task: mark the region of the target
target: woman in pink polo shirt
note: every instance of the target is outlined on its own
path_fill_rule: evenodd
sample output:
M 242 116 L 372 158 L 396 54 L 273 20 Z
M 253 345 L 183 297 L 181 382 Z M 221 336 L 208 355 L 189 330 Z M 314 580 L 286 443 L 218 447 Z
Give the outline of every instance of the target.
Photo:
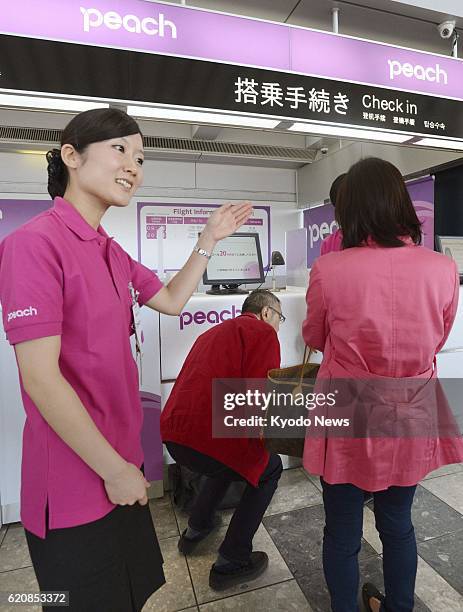
M 364 585 L 363 596 L 366 611 L 413 612 L 417 562 L 417 548 L 411 516 L 411 509 L 417 483 L 429 472 L 441 466 L 463 461 L 463 443 L 436 379 L 435 357 L 446 341 L 457 311 L 459 280 L 455 263 L 448 258 L 421 246 L 421 226 L 400 173 L 391 163 L 371 157 L 354 164 L 343 180 L 336 204 L 336 214 L 343 230 L 343 250 L 318 258 L 311 271 L 307 299 L 307 316 L 303 324 L 303 336 L 307 344 L 324 352 L 317 385 L 338 391 L 337 407 L 327 416 L 348 417 L 352 420 L 348 429 L 325 431 L 326 437 L 308 436 L 304 450 L 304 467 L 310 472 L 321 476 L 326 519 L 323 546 L 323 564 L 333 612 L 358 612 L 357 595 L 359 580 L 358 554 L 361 546 L 364 494 L 373 491 L 375 520 L 382 543 L 385 597 L 371 584 Z
M 0 246 L 0 300 L 2 304 L 5 332 L 17 355 L 26 420 L 23 441 L 21 515 L 34 568 L 42 591 L 70 591 L 70 609 L 76 612 L 125 612 L 141 610 L 148 597 L 165 582 L 162 561 L 147 502 L 147 483 L 141 470 L 143 459 L 140 436 L 142 418 L 137 369 L 130 347 L 133 317 L 132 308 L 144 304 L 165 314 L 179 314 L 200 280 L 216 242 L 235 231 L 250 215 L 251 205 L 223 205 L 210 218 L 185 266 L 165 288 L 152 271 L 135 261 L 102 229 L 100 222 L 109 206 L 126 207 L 143 179 L 143 139 L 136 121 L 117 109 L 97 109 L 77 115 L 62 132 L 61 149 L 48 152 L 49 191 L 55 205 L 8 236 Z

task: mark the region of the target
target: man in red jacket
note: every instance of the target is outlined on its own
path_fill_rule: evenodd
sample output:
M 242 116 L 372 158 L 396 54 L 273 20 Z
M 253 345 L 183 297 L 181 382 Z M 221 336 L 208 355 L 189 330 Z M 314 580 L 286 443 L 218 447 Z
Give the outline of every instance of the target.
M 267 452 L 259 439 L 243 438 L 212 438 L 212 380 L 228 378 L 266 378 L 269 369 L 280 367 L 280 348 L 277 334 L 280 323 L 284 321 L 280 302 L 276 296 L 267 290 L 255 290 L 245 299 L 240 317 L 225 321 L 202 334 L 196 341 L 187 357 L 161 416 L 161 434 L 169 452 L 177 463 L 208 477 L 195 502 L 190 515 L 188 526 L 179 540 L 179 550 L 185 554 L 191 553 L 199 541 L 203 540 L 214 528 L 215 511 L 232 481 L 246 480 L 247 485 L 232 518 L 217 558 L 210 571 L 209 583 L 212 589 L 220 590 L 254 579 L 267 568 L 268 558 L 265 552 L 252 551 L 252 540 L 277 487 L 282 469 L 281 457 Z

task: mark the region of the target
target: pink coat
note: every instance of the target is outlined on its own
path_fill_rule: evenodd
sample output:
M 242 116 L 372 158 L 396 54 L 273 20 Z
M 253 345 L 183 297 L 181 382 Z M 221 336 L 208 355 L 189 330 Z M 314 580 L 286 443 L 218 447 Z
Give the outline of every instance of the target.
M 444 256 L 425 248 L 415 246 L 408 238 L 403 248 L 383 248 L 372 242 L 365 246 L 330 253 L 317 259 L 311 271 L 307 299 L 307 314 L 302 330 L 306 344 L 324 352 L 318 379 L 326 383 L 326 379 L 358 379 L 374 381 L 379 384 L 396 379 L 430 379 L 436 375 L 434 364 L 435 356 L 445 343 L 455 318 L 458 303 L 459 281 L 455 263 Z M 447 438 L 437 437 L 431 441 L 393 437 L 307 437 L 303 461 L 306 471 L 323 476 L 329 484 L 350 483 L 369 491 L 383 490 L 393 485 L 406 486 L 418 483 L 426 474 L 442 465 L 463 461 L 463 439 L 455 433 Z

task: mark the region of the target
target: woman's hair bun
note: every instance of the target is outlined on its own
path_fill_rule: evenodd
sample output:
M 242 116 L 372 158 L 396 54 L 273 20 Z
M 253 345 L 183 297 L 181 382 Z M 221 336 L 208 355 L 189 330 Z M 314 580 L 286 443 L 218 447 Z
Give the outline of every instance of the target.
M 46 157 L 48 164 L 48 191 L 51 197 L 54 198 L 58 196 L 63 196 L 67 186 L 68 176 L 66 167 L 61 157 L 61 151 L 57 147 L 47 152 Z

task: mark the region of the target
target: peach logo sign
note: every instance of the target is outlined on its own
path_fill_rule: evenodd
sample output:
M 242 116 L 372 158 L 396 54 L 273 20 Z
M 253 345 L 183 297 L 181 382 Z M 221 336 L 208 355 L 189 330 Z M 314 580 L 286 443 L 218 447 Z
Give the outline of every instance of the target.
M 112 30 L 118 30 L 123 29 L 132 34 L 145 34 L 149 36 L 158 36 L 162 38 L 166 36 L 177 39 L 177 28 L 174 22 L 167 19 L 163 13 L 159 13 L 156 18 L 151 16 L 145 17 L 140 17 L 134 14 L 121 14 L 115 11 L 111 11 L 103 12 L 96 8 L 89 8 L 79 7 L 83 17 L 83 28 L 85 32 L 90 32 L 91 29 L 100 28 L 106 28 Z

